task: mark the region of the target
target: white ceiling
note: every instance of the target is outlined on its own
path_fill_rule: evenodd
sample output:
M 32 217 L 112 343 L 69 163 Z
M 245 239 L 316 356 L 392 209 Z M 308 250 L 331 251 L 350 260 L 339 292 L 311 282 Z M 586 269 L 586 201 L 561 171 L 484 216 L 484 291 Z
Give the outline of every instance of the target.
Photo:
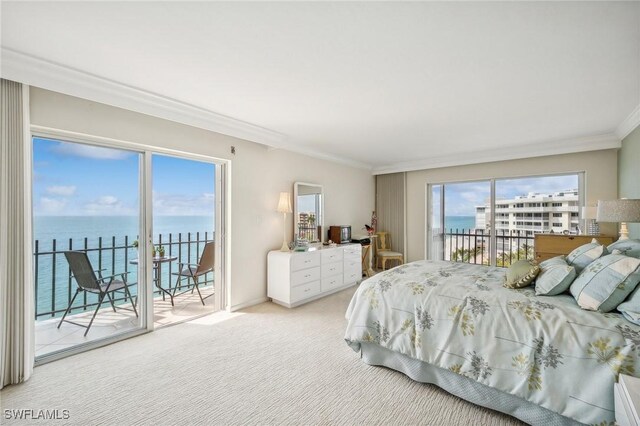
M 283 144 L 297 150 L 320 152 L 364 163 L 380 170 L 393 165 L 400 167 L 431 158 L 459 158 L 513 149 L 525 155 L 537 143 L 612 133 L 640 103 L 640 2 L 493 3 L 291 3 L 187 3 L 2 2 L 1 46 L 199 107 L 278 132 L 287 137 Z

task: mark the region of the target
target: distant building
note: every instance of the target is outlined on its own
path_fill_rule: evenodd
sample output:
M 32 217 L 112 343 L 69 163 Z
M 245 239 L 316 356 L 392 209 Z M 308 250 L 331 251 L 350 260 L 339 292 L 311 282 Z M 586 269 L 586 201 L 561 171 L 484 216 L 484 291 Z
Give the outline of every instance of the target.
M 566 230 L 573 231 L 579 226 L 579 197 L 577 188 L 572 190 L 559 192 L 551 194 L 531 193 L 506 200 L 496 200 L 496 210 L 495 214 L 496 230 L 501 231 L 521 231 L 528 235 L 543 232 L 549 232 L 560 233 Z M 476 206 L 476 229 L 489 229 L 491 222 L 491 205 Z

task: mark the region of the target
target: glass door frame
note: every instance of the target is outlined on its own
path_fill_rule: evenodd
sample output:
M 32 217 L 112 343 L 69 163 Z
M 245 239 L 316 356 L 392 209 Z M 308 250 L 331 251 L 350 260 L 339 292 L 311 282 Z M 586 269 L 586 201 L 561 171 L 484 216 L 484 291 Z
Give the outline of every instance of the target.
M 35 365 L 40 365 L 79 353 L 154 331 L 153 286 L 153 267 L 152 258 L 153 236 L 152 169 L 152 154 L 166 155 L 212 163 L 216 166 L 215 199 L 216 217 L 215 221 L 216 231 L 214 237 L 216 245 L 216 259 L 220 259 L 214 274 L 214 292 L 221 297 L 213 297 L 216 311 L 229 309 L 230 303 L 229 279 L 230 219 L 230 181 L 229 177 L 231 161 L 214 157 L 104 137 L 40 126 L 32 125 L 30 127 L 29 154 L 33 156 L 33 138 L 44 138 L 107 148 L 124 150 L 139 154 L 139 200 L 140 204 L 139 217 L 140 241 L 144 238 L 147 243 L 138 246 L 139 258 L 144 259 L 143 265 L 138 272 L 138 302 L 140 321 L 140 326 L 136 329 L 82 344 L 36 358 Z M 32 183 L 33 167 L 24 172 Z M 33 254 L 33 241 L 30 241 L 30 249 Z M 29 220 L 33 221 L 33 213 Z

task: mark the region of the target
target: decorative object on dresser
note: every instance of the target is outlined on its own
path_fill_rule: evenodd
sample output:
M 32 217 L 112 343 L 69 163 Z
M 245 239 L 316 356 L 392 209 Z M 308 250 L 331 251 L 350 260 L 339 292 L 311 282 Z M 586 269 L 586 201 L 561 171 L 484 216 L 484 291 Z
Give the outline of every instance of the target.
M 324 211 L 324 204 L 323 189 L 322 185 L 300 182 L 294 182 L 294 229 L 295 241 L 306 241 L 311 243 L 322 242 Z
M 271 251 L 268 255 L 268 296 L 274 302 L 290 308 L 297 306 L 338 291 L 356 284 L 362 279 L 361 256 L 361 244 L 347 244 L 334 247 L 322 246 L 314 251 L 285 253 L 277 251 Z
M 283 242 L 282 246 L 280 250 L 283 252 L 289 252 L 289 248 L 288 244 L 286 240 L 286 214 L 291 212 L 290 194 L 286 192 L 281 192 L 277 209 L 277 212 L 283 213 Z
M 540 233 L 534 235 L 535 261 L 540 262 L 561 255 L 566 255 L 576 248 L 586 244 L 591 243 L 592 239 L 596 238 L 600 244 L 609 245 L 615 241 L 615 237 L 602 235 L 595 236 L 581 235 L 544 234 Z
M 614 397 L 615 415 L 616 423 L 620 426 L 640 426 L 640 417 L 637 410 L 640 409 L 640 379 L 629 375 L 621 374 L 619 376 L 618 383 L 614 384 Z
M 595 219 L 597 218 L 597 206 L 583 206 L 582 209 L 582 217 L 585 221 L 585 225 L 584 232 L 585 235 L 599 235 L 600 233 L 599 229 L 599 225 Z
M 628 233 L 627 222 L 640 222 L 640 199 L 621 199 L 617 200 L 598 200 L 597 209 L 597 222 L 609 222 L 620 223 L 620 240 L 628 239 L 629 231 Z

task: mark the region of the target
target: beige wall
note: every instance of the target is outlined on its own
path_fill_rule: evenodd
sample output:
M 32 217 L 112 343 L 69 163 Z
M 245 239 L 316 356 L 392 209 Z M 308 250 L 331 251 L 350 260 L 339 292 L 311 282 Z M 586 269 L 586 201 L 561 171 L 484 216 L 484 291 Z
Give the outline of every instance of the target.
M 425 259 L 425 240 L 426 218 L 425 214 L 426 194 L 426 184 L 496 178 L 515 177 L 574 172 L 585 172 L 585 191 L 587 204 L 594 204 L 599 199 L 612 199 L 617 197 L 617 150 L 599 151 L 487 163 L 481 164 L 416 171 L 407 173 L 407 260 L 412 261 Z M 600 230 L 604 233 L 615 233 L 615 228 L 610 225 L 603 225 Z
M 149 116 L 32 87 L 31 92 L 31 124 L 115 139 L 231 160 L 231 197 L 232 201 L 231 210 L 231 308 L 256 302 L 266 298 L 266 257 L 269 250 L 278 249 L 282 243 L 282 215 L 275 211 L 280 190 L 292 192 L 294 180 L 322 184 L 325 192 L 325 225 L 338 224 L 352 225 L 355 234 L 369 219 L 374 206 L 374 178 L 369 171 L 341 165 L 281 150 L 271 150 L 261 145 Z M 293 227 L 292 214 L 287 216 L 288 237 L 292 237 Z M 236 146 L 236 155 L 230 155 L 230 145 Z
M 618 179 L 619 191 L 619 197 L 636 199 L 640 199 L 640 175 L 638 172 L 640 164 L 640 127 L 638 127 L 622 141 L 622 147 L 618 154 L 619 180 Z M 640 224 L 629 224 L 630 238 L 640 238 Z

